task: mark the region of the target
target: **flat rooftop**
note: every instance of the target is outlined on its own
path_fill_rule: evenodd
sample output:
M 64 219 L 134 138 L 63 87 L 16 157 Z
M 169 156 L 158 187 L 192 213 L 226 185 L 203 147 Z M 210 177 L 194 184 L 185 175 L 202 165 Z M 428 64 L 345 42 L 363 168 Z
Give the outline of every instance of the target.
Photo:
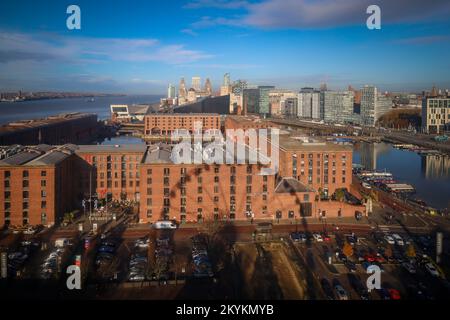
M 247 116 L 231 115 L 227 115 L 227 118 L 240 123 L 265 123 L 270 124 L 270 121 L 268 121 L 257 116 Z
M 61 114 L 38 119 L 22 120 L 13 122 L 0 126 L 0 135 L 18 131 L 22 130 L 26 130 L 38 127 L 41 127 L 73 120 L 88 117 L 96 116 L 96 114 L 86 113 L 67 113 L 65 114 Z
M 279 142 L 280 148 L 286 151 L 294 151 L 298 150 L 313 151 L 322 151 L 326 152 L 327 151 L 331 152 L 336 151 L 352 151 L 352 148 L 350 146 L 340 145 L 320 140 L 315 140 L 317 139 L 312 140 L 308 137 L 298 137 L 290 135 L 279 135 Z
M 141 144 L 127 144 L 105 145 L 78 145 L 75 151 L 77 153 L 112 153 L 116 152 L 120 153 L 125 152 L 129 152 L 144 153 L 148 146 L 144 143 Z

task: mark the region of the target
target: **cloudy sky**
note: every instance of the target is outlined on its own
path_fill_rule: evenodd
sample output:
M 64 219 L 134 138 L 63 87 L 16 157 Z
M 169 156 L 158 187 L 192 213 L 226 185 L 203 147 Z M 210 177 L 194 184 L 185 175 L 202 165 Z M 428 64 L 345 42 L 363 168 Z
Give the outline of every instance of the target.
M 345 88 L 350 84 L 356 87 L 372 83 L 384 90 L 423 90 L 435 85 L 450 89 L 450 0 L 385 0 L 206 0 L 166 1 L 110 0 L 106 1 L 58 0 L 41 1 L 1 0 L 0 5 L 0 91 L 19 90 L 91 91 L 133 93 L 164 93 L 169 82 L 177 84 L 181 76 L 189 79 L 193 76 L 210 77 L 216 89 L 221 84 L 223 73 L 230 72 L 232 79 L 245 79 L 254 84 L 272 84 L 283 88 L 298 89 L 303 86 L 317 86 L 324 81 L 333 89 Z M 382 30 L 368 30 L 366 26 L 367 8 L 372 3 L 381 7 Z M 76 3 L 81 9 L 81 30 L 66 29 L 67 7 Z

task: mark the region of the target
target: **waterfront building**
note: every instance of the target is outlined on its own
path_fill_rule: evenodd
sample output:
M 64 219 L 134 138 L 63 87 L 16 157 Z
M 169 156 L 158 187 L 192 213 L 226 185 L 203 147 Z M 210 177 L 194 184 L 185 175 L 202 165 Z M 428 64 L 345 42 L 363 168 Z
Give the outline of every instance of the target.
M 211 82 L 209 78 L 206 78 L 204 92 L 205 96 L 206 94 L 207 96 L 212 95 L 212 86 Z
M 180 222 L 190 222 L 217 219 L 233 221 L 289 219 L 348 216 L 352 217 L 358 212 L 365 212 L 365 207 L 329 199 L 320 201 L 320 196 L 329 196 L 342 187 L 350 190 L 352 170 L 352 148 L 295 136 L 288 131 L 279 136 L 279 171 L 273 175 L 261 174 L 261 169 L 268 165 L 260 162 L 239 164 L 238 157 L 234 164 L 181 164 L 173 162 L 172 151 L 173 146 L 161 143 L 148 146 L 144 144 L 116 145 L 40 146 L 18 150 L 0 161 L 0 176 L 3 181 L 0 185 L 0 224 L 22 225 L 51 224 L 59 222 L 65 213 L 73 209 L 86 210 L 86 199 L 109 199 L 134 201 L 138 203 L 140 223 L 154 222 L 163 219 L 173 219 Z M 166 114 L 162 115 L 147 115 L 146 120 L 146 130 L 158 129 L 167 133 L 177 129 L 193 130 L 190 123 L 183 122 L 190 117 L 192 121 L 203 121 L 203 128 L 220 129 L 219 115 Z M 225 128 L 270 128 L 269 122 L 260 118 L 231 116 L 226 121 Z M 261 152 L 246 146 L 247 153 Z M 268 151 L 272 152 L 273 144 L 269 141 Z
M 353 116 L 354 106 L 354 95 L 353 91 L 325 91 L 321 93 L 322 97 L 323 109 L 323 120 L 327 122 L 347 123 L 353 122 L 354 118 Z
M 256 113 L 265 116 L 270 113 L 270 106 L 269 95 L 270 91 L 274 89 L 274 86 L 259 86 L 256 88 L 248 89 L 244 89 L 243 94 L 243 101 L 244 113 L 248 112 L 251 113 Z
M 239 108 L 237 107 L 243 108 L 243 93 L 244 89 L 246 89 L 248 85 L 246 81 L 242 80 L 237 80 L 236 82 L 235 80 L 231 86 L 230 101 L 230 112 L 234 112 Z
M 143 121 L 144 116 L 148 113 L 153 109 L 154 110 L 156 106 L 146 105 L 110 105 L 111 115 L 111 120 L 115 122 L 126 122 L 139 121 Z M 170 100 L 168 99 L 164 99 L 165 101 Z
M 290 90 L 280 89 L 276 89 L 269 92 L 270 110 L 270 115 L 283 115 L 287 117 L 296 117 L 297 113 L 297 97 L 296 93 Z
M 231 94 L 232 90 L 232 87 L 230 78 L 230 74 L 228 73 L 226 73 L 223 78 L 223 82 L 221 87 L 220 88 L 220 95 L 227 95 Z
M 67 145 L 59 147 L 52 147 L 48 145 L 39 145 L 34 147 L 27 147 L 15 154 L 0 161 L 0 177 L 1 181 L 0 188 L 0 225 L 39 225 L 50 226 L 62 221 L 64 213 L 69 212 L 77 205 L 77 183 L 75 183 L 78 173 L 76 169 L 74 151 L 75 145 Z
M 76 159 L 76 171 L 79 176 L 79 183 L 78 198 L 83 199 L 91 199 L 92 197 L 101 199 L 130 200 L 139 202 L 140 198 L 140 165 L 143 156 L 147 148 L 145 144 L 127 144 L 125 145 L 80 145 L 75 149 Z
M 214 129 L 221 130 L 220 117 L 218 114 L 212 114 L 198 113 L 199 114 L 190 113 L 186 114 L 178 113 L 172 114 L 150 114 L 144 117 L 144 131 L 145 135 L 165 135 L 170 136 L 176 129 L 184 129 L 193 132 L 195 123 L 200 121 L 203 130 Z
M 446 97 L 437 97 L 428 96 L 423 99 L 422 104 L 422 128 L 424 132 L 432 134 L 441 134 L 445 131 L 450 130 L 450 98 Z
M 176 96 L 176 89 L 174 85 L 170 84 L 169 83 L 168 88 L 167 98 L 172 99 L 174 99 Z
M 96 139 L 99 127 L 96 114 L 80 113 L 68 113 L 48 117 L 40 119 L 24 120 L 17 121 L 4 125 L 0 126 L 0 145 L 11 145 L 16 144 L 27 145 L 50 144 L 81 143 L 88 143 Z
M 186 103 L 173 109 L 173 113 L 185 113 L 183 114 L 192 113 L 214 113 L 223 115 L 230 114 L 230 96 L 226 95 L 227 96 L 214 96 L 200 97 L 194 102 L 190 103 Z
M 180 80 L 178 94 L 178 104 L 181 105 L 185 103 L 186 103 L 187 99 L 187 90 L 184 78 L 181 78 Z
M 192 88 L 196 91 L 201 91 L 201 78 L 197 76 L 196 76 L 192 77 L 191 89 Z
M 375 126 L 376 123 L 381 116 L 391 110 L 392 106 L 392 99 L 385 95 L 379 93 L 376 87 L 365 85 L 361 90 L 361 105 L 360 109 L 361 119 L 361 124 L 369 126 Z
M 303 118 L 318 120 L 323 119 L 323 111 L 321 110 L 320 99 L 320 93 L 312 88 L 302 88 L 298 95 L 298 101 L 297 116 Z

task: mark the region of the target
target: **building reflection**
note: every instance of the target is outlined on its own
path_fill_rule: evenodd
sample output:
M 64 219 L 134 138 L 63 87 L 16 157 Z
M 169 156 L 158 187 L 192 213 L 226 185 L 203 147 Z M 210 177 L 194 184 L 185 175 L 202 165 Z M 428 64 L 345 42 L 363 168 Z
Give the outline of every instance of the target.
M 361 163 L 365 170 L 377 170 L 377 160 L 379 156 L 383 154 L 389 152 L 390 148 L 389 144 L 381 143 L 360 143 L 359 146 L 360 159 Z
M 422 155 L 421 160 L 422 173 L 426 179 L 446 179 L 450 178 L 450 157 L 445 155 L 436 155 L 431 154 L 427 155 Z

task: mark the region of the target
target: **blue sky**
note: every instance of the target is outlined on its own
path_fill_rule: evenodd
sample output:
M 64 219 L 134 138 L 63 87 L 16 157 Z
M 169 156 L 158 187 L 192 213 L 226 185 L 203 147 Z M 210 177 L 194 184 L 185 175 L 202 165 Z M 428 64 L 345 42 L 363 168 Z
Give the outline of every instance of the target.
M 389 0 L 232 0 L 98 1 L 64 0 L 40 1 L 3 0 L 0 4 L 0 91 L 23 90 L 89 91 L 133 93 L 165 93 L 168 82 L 178 84 L 180 76 L 189 79 L 193 76 L 209 77 L 216 89 L 221 85 L 223 73 L 230 72 L 232 79 L 245 79 L 254 84 L 270 84 L 289 89 L 298 89 L 304 86 L 316 86 L 325 81 L 331 89 L 344 89 L 350 84 L 356 87 L 371 83 L 384 90 L 427 90 L 434 84 L 442 88 L 450 88 L 450 1 Z M 381 7 L 382 30 L 368 30 L 366 26 L 366 7 L 371 4 L 377 4 Z M 77 4 L 81 9 L 81 30 L 67 30 L 66 25 L 66 8 L 71 4 Z

